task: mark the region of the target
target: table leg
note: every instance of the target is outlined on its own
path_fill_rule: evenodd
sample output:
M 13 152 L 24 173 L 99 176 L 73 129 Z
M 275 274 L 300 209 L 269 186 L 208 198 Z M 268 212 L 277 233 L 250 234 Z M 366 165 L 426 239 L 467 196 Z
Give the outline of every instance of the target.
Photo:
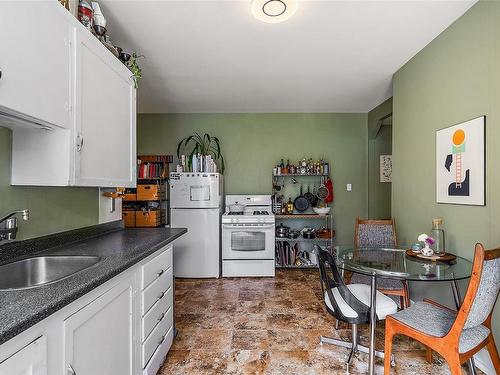
M 369 357 L 369 375 L 374 375 L 375 347 L 375 339 L 376 317 L 376 282 L 377 284 L 376 274 L 372 274 L 371 279 L 371 297 L 370 320 L 370 334 Z
M 456 280 L 452 280 L 451 283 L 454 299 L 457 310 L 457 312 L 460 308 L 461 304 L 461 297 L 457 282 Z M 474 361 L 473 356 L 472 358 L 468 360 L 468 365 L 469 371 L 471 375 L 476 375 L 476 373 Z

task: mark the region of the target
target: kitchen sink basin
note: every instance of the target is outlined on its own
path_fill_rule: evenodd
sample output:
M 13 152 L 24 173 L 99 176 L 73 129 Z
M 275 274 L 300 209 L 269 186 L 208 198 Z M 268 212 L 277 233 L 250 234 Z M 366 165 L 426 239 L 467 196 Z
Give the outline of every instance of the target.
M 0 266 L 0 290 L 19 289 L 30 288 L 40 286 L 68 277 L 93 265 L 99 262 L 100 258 L 96 256 L 38 256 L 21 260 L 6 264 Z

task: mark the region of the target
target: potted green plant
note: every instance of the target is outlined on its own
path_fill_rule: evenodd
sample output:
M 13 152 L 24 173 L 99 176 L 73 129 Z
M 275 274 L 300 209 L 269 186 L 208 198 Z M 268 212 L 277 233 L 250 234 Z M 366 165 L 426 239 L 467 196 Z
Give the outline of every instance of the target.
M 205 156 L 211 155 L 214 161 L 218 161 L 220 173 L 224 173 L 225 168 L 223 156 L 221 152 L 220 143 L 219 139 L 206 133 L 203 136 L 196 132 L 196 133 L 183 139 L 178 143 L 177 150 L 177 157 L 180 158 L 182 154 L 188 155 L 187 161 L 191 166 L 192 156 L 198 153 Z
M 138 64 L 138 59 L 146 57 L 142 55 L 137 55 L 137 53 L 133 52 L 129 62 L 128 61 L 128 66 L 131 71 L 133 75 L 134 87 L 138 89 L 138 84 L 140 80 L 142 77 L 142 71 L 139 65 Z

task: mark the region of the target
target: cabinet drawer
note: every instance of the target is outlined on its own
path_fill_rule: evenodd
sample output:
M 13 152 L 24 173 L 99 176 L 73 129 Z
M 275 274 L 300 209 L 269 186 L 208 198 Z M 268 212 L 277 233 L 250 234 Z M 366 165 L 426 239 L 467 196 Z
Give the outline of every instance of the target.
M 142 342 L 144 342 L 149 335 L 157 325 L 165 319 L 167 314 L 168 309 L 172 307 L 173 303 L 172 294 L 172 287 L 170 287 L 163 298 L 156 302 L 153 306 L 145 315 L 142 320 L 142 333 Z
M 167 337 L 167 335 L 173 324 L 172 308 L 170 308 L 161 322 L 155 327 L 153 331 L 147 339 L 142 345 L 142 367 L 144 368 L 153 354 L 157 347 L 161 345 Z
M 171 246 L 160 254 L 141 267 L 141 289 L 144 289 L 156 279 L 158 278 L 170 268 L 172 264 L 172 248 Z
M 141 294 L 141 314 L 143 317 L 155 303 L 165 297 L 168 290 L 172 285 L 172 268 L 168 268 L 170 269 L 165 272 L 145 289 Z
M 168 332 L 163 342 L 156 350 L 144 369 L 142 375 L 156 375 L 164 362 L 166 356 L 172 344 L 173 340 L 173 326 Z

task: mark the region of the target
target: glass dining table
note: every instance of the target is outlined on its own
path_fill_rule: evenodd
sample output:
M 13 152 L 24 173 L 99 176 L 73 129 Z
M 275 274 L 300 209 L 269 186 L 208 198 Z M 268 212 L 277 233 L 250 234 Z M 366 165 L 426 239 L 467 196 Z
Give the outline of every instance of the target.
M 472 270 L 472 263 L 468 260 L 458 256 L 455 260 L 448 262 L 443 262 L 417 258 L 407 255 L 404 248 L 393 249 L 385 248 L 353 248 L 339 247 L 337 251 L 337 257 L 338 267 L 343 270 L 371 276 L 371 301 L 370 318 L 369 374 L 374 375 L 375 347 L 376 308 L 376 297 L 377 279 L 385 278 L 424 282 L 450 282 L 457 310 L 461 303 L 461 296 L 458 288 L 457 281 L 470 278 Z M 469 365 L 474 373 L 472 361 Z

